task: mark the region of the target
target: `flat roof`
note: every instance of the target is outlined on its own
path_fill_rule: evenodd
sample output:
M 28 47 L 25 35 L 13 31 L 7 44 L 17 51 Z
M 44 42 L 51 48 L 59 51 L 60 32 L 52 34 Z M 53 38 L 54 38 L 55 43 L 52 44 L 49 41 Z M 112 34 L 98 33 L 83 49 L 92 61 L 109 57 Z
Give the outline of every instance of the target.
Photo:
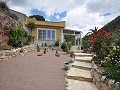
M 82 31 L 71 29 L 64 28 L 63 30 L 68 31 L 74 31 L 78 33 L 82 33 Z
M 44 26 L 48 26 L 59 27 L 63 27 L 64 29 L 65 25 L 65 21 L 56 22 L 44 21 L 34 21 L 36 25 Z

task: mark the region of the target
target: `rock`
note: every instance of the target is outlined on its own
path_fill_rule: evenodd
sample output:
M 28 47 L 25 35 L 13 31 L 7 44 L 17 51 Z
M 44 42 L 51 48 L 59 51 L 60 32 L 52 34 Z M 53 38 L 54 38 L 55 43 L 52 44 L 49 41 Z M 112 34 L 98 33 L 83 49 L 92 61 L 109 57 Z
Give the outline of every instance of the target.
M 6 59 L 6 56 L 4 55 L 0 57 L 0 59 Z

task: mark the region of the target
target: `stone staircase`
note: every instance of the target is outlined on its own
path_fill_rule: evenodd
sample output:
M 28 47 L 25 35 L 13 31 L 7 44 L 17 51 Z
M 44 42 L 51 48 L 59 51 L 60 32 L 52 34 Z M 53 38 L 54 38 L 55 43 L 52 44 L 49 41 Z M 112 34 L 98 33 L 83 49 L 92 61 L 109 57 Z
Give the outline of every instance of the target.
M 81 53 L 74 53 L 76 58 L 76 62 L 75 60 L 71 65 L 70 69 L 67 71 L 65 81 L 66 79 L 67 84 L 66 85 L 66 90 L 98 90 L 95 85 L 94 86 L 92 75 L 91 77 L 91 73 L 92 65 L 91 67 L 92 63 L 91 65 L 92 54 L 83 53 L 79 52 Z

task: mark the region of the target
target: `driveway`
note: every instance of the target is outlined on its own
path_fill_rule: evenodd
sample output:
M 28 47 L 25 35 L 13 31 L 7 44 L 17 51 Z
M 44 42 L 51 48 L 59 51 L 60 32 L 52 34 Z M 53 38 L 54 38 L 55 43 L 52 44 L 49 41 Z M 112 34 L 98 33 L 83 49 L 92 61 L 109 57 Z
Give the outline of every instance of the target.
M 37 56 L 38 53 L 35 51 L 34 51 L 26 53 L 24 56 L 19 56 L 15 58 L 9 59 L 11 60 L 1 61 L 0 64 L 0 90 L 65 90 L 66 84 L 64 77 L 66 71 L 62 68 L 64 68 L 64 61 L 65 63 L 68 59 L 68 55 L 65 54 L 61 52 L 58 53 L 60 53 L 60 57 L 56 57 L 55 55 L 55 51 L 50 51 L 45 54 L 42 56 Z M 42 53 L 44 52 L 39 52 Z

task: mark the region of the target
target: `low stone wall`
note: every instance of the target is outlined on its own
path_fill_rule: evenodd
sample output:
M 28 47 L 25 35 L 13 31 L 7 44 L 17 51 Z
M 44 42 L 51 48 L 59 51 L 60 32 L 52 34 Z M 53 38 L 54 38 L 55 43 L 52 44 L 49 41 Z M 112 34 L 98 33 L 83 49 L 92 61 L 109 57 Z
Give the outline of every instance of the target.
M 17 56 L 24 56 L 25 53 L 35 50 L 35 45 L 33 44 L 31 45 L 22 47 L 22 48 L 13 49 L 9 50 L 1 50 L 0 53 L 0 61 L 5 60 L 9 60 L 7 59 L 13 58 Z
M 106 76 L 103 76 L 101 75 L 102 73 L 94 63 L 92 60 L 92 65 L 91 76 L 93 77 L 93 81 L 98 89 L 99 90 L 120 90 L 120 82 L 116 82 L 116 84 L 114 80 L 107 79 Z

